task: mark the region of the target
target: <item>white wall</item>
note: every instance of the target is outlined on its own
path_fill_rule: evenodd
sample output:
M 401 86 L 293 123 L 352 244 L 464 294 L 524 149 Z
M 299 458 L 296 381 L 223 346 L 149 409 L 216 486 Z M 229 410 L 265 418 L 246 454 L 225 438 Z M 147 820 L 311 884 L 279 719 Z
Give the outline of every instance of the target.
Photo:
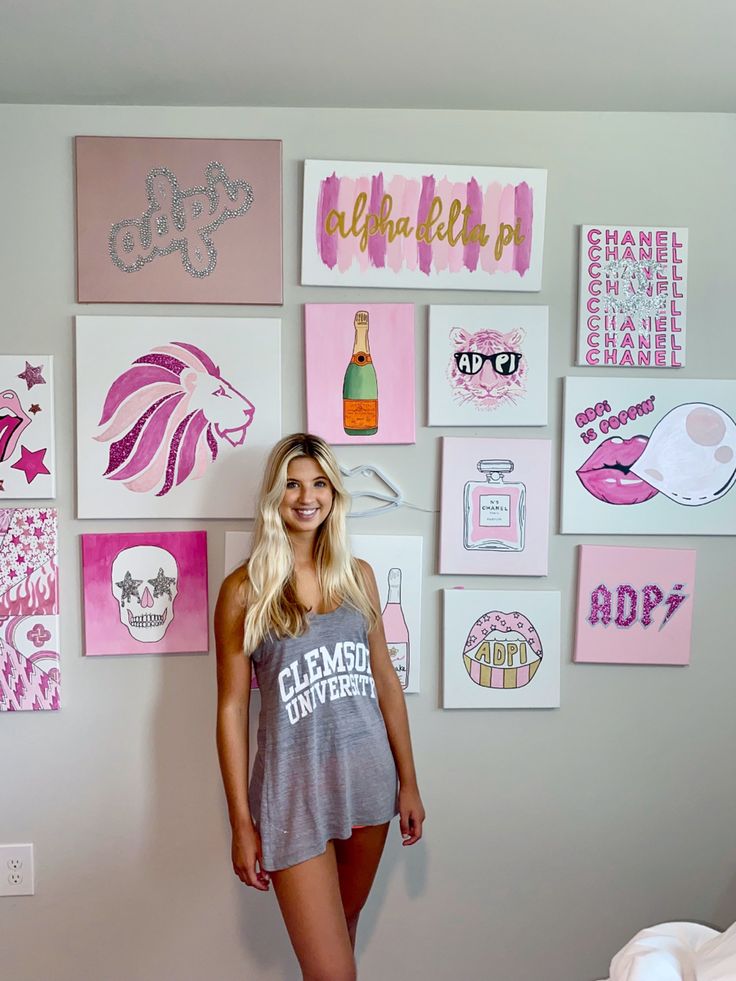
M 546 581 L 436 576 L 437 516 L 406 510 L 353 524 L 356 532 L 415 533 L 425 537 L 422 693 L 408 698 L 417 765 L 429 818 L 423 843 L 403 850 L 395 825 L 358 940 L 362 978 L 584 981 L 605 975 L 611 954 L 641 926 L 671 919 L 702 919 L 723 928 L 736 917 L 736 772 L 731 757 L 736 738 L 732 541 L 681 538 L 671 544 L 698 547 L 693 663 L 686 669 L 571 665 L 577 537 L 557 535 L 561 377 L 570 372 L 575 348 L 578 225 L 587 222 L 680 225 L 690 227 L 688 366 L 678 377 L 728 377 L 736 355 L 732 302 L 736 138 L 732 116 L 670 115 L 1 106 L 4 235 L 0 236 L 2 352 L 53 353 L 56 369 L 63 647 L 63 710 L 0 716 L 0 842 L 34 841 L 38 887 L 35 898 L 0 899 L 0 977 L 13 981 L 183 981 L 297 978 L 298 974 L 273 898 L 242 887 L 230 871 L 228 830 L 214 748 L 215 656 L 85 659 L 80 654 L 80 532 L 133 529 L 133 523 L 75 520 L 72 318 L 75 312 L 279 315 L 283 318 L 284 433 L 305 426 L 301 305 L 306 301 L 407 300 L 417 303 L 418 422 L 426 421 L 426 305 L 430 302 L 548 303 L 551 323 L 551 424 L 545 433 L 555 440 L 550 574 Z M 74 303 L 73 138 L 75 134 L 272 137 L 284 139 L 284 307 L 280 308 L 80 307 Z M 301 161 L 307 157 L 518 165 L 549 168 L 544 289 L 539 296 L 303 288 L 298 285 Z M 440 588 L 457 585 L 561 589 L 563 596 L 562 709 L 536 712 L 447 711 L 440 710 Z M 410 502 L 438 507 L 439 431 L 421 426 L 416 447 L 372 447 L 370 456 L 395 476 Z M 208 527 L 212 602 L 221 576 L 225 531 L 246 523 L 177 521 L 167 528 Z M 348 463 L 366 458 L 365 451 L 352 446 L 341 454 Z M 661 545 L 661 538 L 608 541 Z

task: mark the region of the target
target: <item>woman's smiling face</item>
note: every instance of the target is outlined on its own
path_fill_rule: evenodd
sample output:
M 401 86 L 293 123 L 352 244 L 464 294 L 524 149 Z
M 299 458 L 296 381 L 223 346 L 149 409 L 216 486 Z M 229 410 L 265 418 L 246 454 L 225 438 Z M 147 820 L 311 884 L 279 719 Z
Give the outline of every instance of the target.
M 299 457 L 288 463 L 286 487 L 279 507 L 279 511 L 287 531 L 297 532 L 304 531 L 315 531 L 324 521 L 330 513 L 334 496 L 332 485 L 315 459 L 308 457 Z

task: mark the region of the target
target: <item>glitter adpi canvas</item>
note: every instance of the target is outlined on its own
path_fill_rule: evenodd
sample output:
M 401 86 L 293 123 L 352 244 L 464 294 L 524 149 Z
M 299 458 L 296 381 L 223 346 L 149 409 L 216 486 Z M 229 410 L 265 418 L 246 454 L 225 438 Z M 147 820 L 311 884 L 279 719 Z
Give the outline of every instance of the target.
M 713 379 L 680 379 L 634 376 L 626 377 L 571 377 L 566 379 L 563 418 L 562 533 L 616 534 L 723 535 L 736 532 L 736 381 Z
M 77 208 L 77 296 L 78 302 L 282 304 L 282 211 L 281 142 L 277 140 L 195 139 L 79 136 L 75 139 Z
M 688 234 L 687 228 L 615 226 L 583 226 L 581 235 L 578 364 L 597 367 L 681 368 L 685 364 Z
M 510 709 L 555 708 L 560 706 L 560 593 L 547 591 L 496 591 L 452 589 L 444 590 L 443 663 L 443 708 L 491 708 Z
M 682 665 L 689 664 L 695 581 L 696 551 L 689 549 L 661 549 L 585 545 L 580 547 L 576 638 L 574 660 L 580 662 L 619 664 Z
M 546 185 L 546 170 L 454 165 L 309 160 L 305 161 L 302 243 L 302 284 L 371 287 L 538 291 L 541 287 Z
M 305 309 L 305 347 L 308 429 L 333 444 L 366 443 L 415 443 L 415 386 L 414 306 L 410 304 L 306 304 Z
M 268 452 L 281 435 L 280 408 L 280 321 L 267 319 L 155 317 L 77 317 L 77 411 L 78 517 L 83 518 L 111 517 L 192 518 L 253 516 L 255 496 Z
M 538 439 L 509 439 L 458 437 L 443 437 L 440 530 L 440 573 L 490 575 L 548 575 L 551 441 Z
M 548 408 L 548 308 L 541 306 L 429 306 L 429 426 L 493 426 L 546 425 Z
M 19 507 L 0 509 L 0 711 L 57 710 L 60 706 L 58 565 L 57 560 L 57 511 L 52 508 Z
M 53 358 L 42 355 L 1 355 L 0 360 L 0 499 L 50 499 L 55 497 L 56 470 L 55 466 L 54 433 Z
M 208 621 L 207 550 L 206 531 L 187 531 L 183 532 L 150 532 L 114 534 L 89 534 L 81 536 L 84 591 L 85 655 L 204 653 L 208 652 Z

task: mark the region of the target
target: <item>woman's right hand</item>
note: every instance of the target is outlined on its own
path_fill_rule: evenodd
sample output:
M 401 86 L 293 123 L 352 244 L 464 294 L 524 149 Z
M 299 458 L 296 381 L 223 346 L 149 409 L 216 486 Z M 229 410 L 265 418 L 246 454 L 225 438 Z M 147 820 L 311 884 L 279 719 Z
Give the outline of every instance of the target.
M 260 836 L 252 823 L 241 829 L 233 830 L 232 841 L 232 860 L 234 872 L 244 883 L 261 891 L 268 891 L 270 880 L 269 874 L 263 868 Z

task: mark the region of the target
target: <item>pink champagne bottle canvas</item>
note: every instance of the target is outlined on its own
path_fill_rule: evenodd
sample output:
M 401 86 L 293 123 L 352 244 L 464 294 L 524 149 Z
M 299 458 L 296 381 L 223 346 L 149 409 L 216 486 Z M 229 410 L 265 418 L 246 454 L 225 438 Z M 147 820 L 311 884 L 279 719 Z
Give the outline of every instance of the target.
M 383 625 L 390 657 L 403 689 L 406 690 L 408 682 L 410 662 L 410 641 L 408 628 L 401 605 L 402 572 L 400 568 L 395 567 L 390 570 L 387 578 L 388 582 L 388 590 L 387 601 L 382 612 Z

